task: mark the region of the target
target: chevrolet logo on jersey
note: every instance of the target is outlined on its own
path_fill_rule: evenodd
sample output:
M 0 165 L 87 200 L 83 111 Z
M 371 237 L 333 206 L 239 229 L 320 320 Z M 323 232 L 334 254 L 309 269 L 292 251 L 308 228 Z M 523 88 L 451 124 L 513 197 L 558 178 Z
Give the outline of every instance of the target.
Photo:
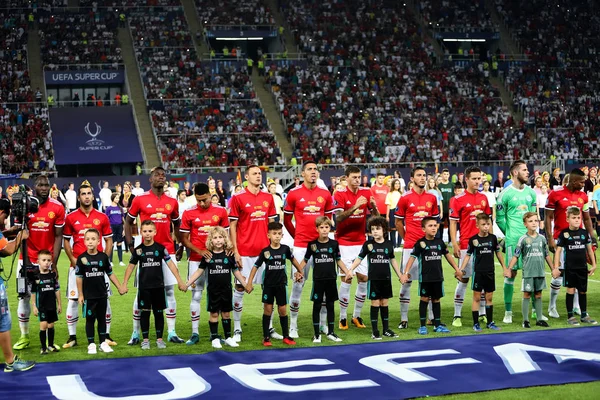
M 304 208 L 305 213 L 306 212 L 313 213 L 320 211 L 321 207 L 311 205 Z
M 419 211 L 414 213 L 414 217 L 419 217 L 423 218 L 429 216 L 429 213 L 426 211 Z
M 46 228 L 50 225 L 49 224 L 43 221 L 38 221 L 32 224 L 33 229 L 34 228 L 39 228 L 41 229 Z
M 476 209 L 472 211 L 469 215 L 475 217 L 479 214 L 483 212 L 481 209 Z
M 358 209 L 354 211 L 353 214 L 354 215 L 360 215 L 364 213 L 364 210 L 362 209 Z
M 524 212 L 528 211 L 528 206 L 526 204 L 522 204 L 516 207 L 516 209 L 520 211 L 526 211 Z
M 167 217 L 167 215 L 160 212 L 158 212 L 156 213 L 151 215 L 150 218 L 154 220 L 154 219 L 158 219 L 158 220 L 162 219 L 166 219 Z
M 255 211 L 251 214 L 252 219 L 253 218 L 258 218 L 263 217 L 267 214 L 263 211 L 259 210 Z

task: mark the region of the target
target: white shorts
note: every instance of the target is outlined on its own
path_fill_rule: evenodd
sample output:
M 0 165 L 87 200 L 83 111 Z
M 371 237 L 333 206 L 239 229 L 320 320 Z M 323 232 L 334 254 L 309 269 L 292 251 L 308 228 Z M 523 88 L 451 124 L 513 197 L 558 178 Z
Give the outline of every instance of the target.
M 419 272 L 419 259 L 415 257 L 413 263 L 409 272 L 410 277 L 408 282 L 412 282 L 412 280 L 418 280 Z M 404 270 L 410 258 L 412 253 L 412 249 L 404 248 L 402 252 L 402 259 L 401 272 L 404 273 Z
M 67 297 L 69 299 L 74 300 L 78 300 L 79 293 L 78 292 L 76 276 L 75 272 L 75 268 L 69 268 L 68 275 Z
M 164 287 L 177 285 L 177 280 L 176 278 L 168 267 L 167 263 L 163 261 L 162 264 L 163 273 L 164 285 Z M 170 255 L 172 261 L 176 264 L 176 267 L 178 263 L 174 254 Z
M 352 265 L 358 256 L 363 245 L 344 246 L 340 245 L 340 253 L 342 262 L 344 263 L 348 270 Z M 355 268 L 356 273 L 359 273 L 363 275 L 368 276 L 368 261 L 364 258 L 356 269 Z M 346 276 L 342 271 L 338 269 L 338 275 L 341 276 Z
M 294 247 L 293 250 L 293 255 L 297 262 L 301 264 L 303 260 L 307 250 L 307 248 Z M 313 264 L 313 259 L 311 258 L 307 263 L 303 271 L 303 282 L 307 282 L 309 278 L 310 270 L 312 268 Z M 295 269 L 293 266 L 291 272 L 293 273 L 289 276 L 294 276 Z
M 250 275 L 254 265 L 258 258 L 258 256 L 254 257 L 246 256 L 241 256 L 242 264 L 242 268 L 241 273 L 247 281 Z M 263 274 L 265 267 L 264 263 L 256 273 L 254 277 L 253 284 L 258 284 L 262 285 L 263 281 Z M 237 278 L 235 283 L 238 284 Z
M 469 279 L 472 277 L 473 271 L 473 265 L 474 257 L 471 257 L 469 262 L 466 266 L 465 265 L 463 278 L 465 279 Z M 460 258 L 458 267 L 461 268 L 463 261 L 466 256 L 467 250 L 460 250 L 461 257 Z
M 206 276 L 204 272 L 194 283 L 195 287 L 191 286 L 193 291 L 194 290 L 204 290 L 206 286 Z M 199 266 L 201 262 L 199 261 L 189 261 L 188 264 L 188 275 L 187 277 L 189 281 L 189 279 L 198 269 Z

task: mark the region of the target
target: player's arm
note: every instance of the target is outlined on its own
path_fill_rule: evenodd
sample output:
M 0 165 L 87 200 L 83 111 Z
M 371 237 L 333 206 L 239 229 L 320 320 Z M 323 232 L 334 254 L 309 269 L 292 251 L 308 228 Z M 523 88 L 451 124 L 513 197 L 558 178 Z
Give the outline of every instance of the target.
M 503 234 L 506 235 L 507 223 L 506 206 L 504 203 L 504 195 L 501 193 L 494 208 L 495 212 L 495 220 L 498 227 Z
M 448 262 L 455 271 L 457 274 L 459 271 L 459 269 L 454 258 L 453 258 L 449 252 L 445 254 L 445 257 Z
M 298 262 L 294 257 L 291 261 L 292 265 L 294 266 L 298 273 L 303 274 L 303 268 L 302 263 Z M 305 266 L 306 263 L 303 262 Z
M 116 275 L 117 274 L 111 273 L 109 275 L 109 279 L 117 289 L 120 293 L 122 287 Z
M 183 281 L 180 276 L 179 270 L 178 269 L 176 265 L 172 260 L 172 259 L 167 260 L 167 265 L 169 269 L 175 277 L 177 281 L 180 290 L 182 291 L 186 291 L 188 286 Z
M 104 237 L 105 245 L 104 253 L 108 256 L 110 257 L 112 249 L 113 249 L 113 243 L 112 233 L 110 236 Z M 112 263 L 112 260 L 108 260 L 111 261 Z
M 242 266 L 241 256 L 240 256 L 237 245 L 237 228 L 238 220 L 236 219 L 231 219 L 229 227 L 230 239 L 231 239 L 234 256 L 234 257 L 239 268 L 243 267 Z
M 70 243 L 70 236 L 65 236 L 63 242 L 65 253 L 66 254 L 70 261 L 70 267 L 75 267 L 77 260 L 74 256 L 73 254 L 72 247 Z
M 392 257 L 390 261 L 391 265 L 395 272 L 398 278 L 401 279 L 402 275 L 399 265 L 395 257 Z
M 558 270 L 560 266 L 560 261 L 562 257 L 562 254 L 564 250 L 562 246 L 561 247 L 560 245 L 556 247 L 556 250 L 554 255 L 553 266 L 553 270 Z
M 131 276 L 137 265 L 137 261 L 133 262 L 133 259 L 128 265 L 127 270 L 126 268 L 125 274 L 123 280 L 123 287 L 127 287 L 129 279 Z
M 598 237 L 594 228 L 593 225 L 590 215 L 589 210 L 583 212 L 583 221 L 585 228 L 593 242 L 597 244 L 598 238 Z
M 362 261 L 362 259 L 359 255 L 353 262 L 350 268 L 349 269 L 349 273 L 352 274 L 355 269 L 359 266 Z
M 451 241 L 453 248 L 453 253 L 454 257 L 459 258 L 460 258 L 460 247 L 457 240 L 457 220 L 450 218 L 450 228 L 449 230 Z
M 518 261 L 519 256 L 515 254 L 511 259 L 509 263 L 508 268 L 510 270 L 512 270 L 517 263 Z
M 351 274 L 351 273 L 347 268 L 343 261 L 340 259 L 338 259 L 336 263 L 339 269 L 341 269 L 344 274 L 345 275 L 347 276 Z
M 60 288 L 58 288 L 55 290 L 55 294 L 57 305 L 57 312 L 59 315 L 62 311 L 62 306 L 60 292 Z
M 38 316 L 37 301 L 37 288 L 33 288 L 32 286 L 31 295 L 31 309 L 33 313 L 33 315 L 37 317 Z
M 295 239 L 295 227 L 293 223 L 293 215 L 294 214 L 285 212 L 284 215 L 284 225 L 286 229 L 293 239 L 294 237 Z
M 63 229 L 64 225 L 60 226 L 54 226 L 54 232 L 55 238 L 54 236 L 53 251 L 53 261 L 52 265 L 54 266 L 54 271 L 56 274 L 56 278 L 58 279 L 59 270 L 58 267 L 58 262 L 60 254 L 62 248 L 63 236 Z
M 132 233 L 134 224 L 135 224 L 135 217 L 131 216 L 128 212 L 125 218 L 124 227 L 126 244 L 129 249 L 132 254 L 135 247 L 134 244 Z
M 26 239 L 28 236 L 28 230 L 23 230 L 17 234 L 17 238 L 11 241 L 7 241 L 5 245 L 0 252 L 0 256 L 5 257 L 9 256 L 15 253 L 20 247 L 22 239 Z M 6 238 L 0 236 L 0 243 L 4 239 Z
M 235 277 L 241 284 L 244 288 L 244 289 L 248 290 L 247 282 L 239 270 L 240 269 L 235 269 L 233 273 Z
M 349 217 L 357 210 L 363 205 L 367 203 L 368 201 L 364 196 L 360 196 L 359 198 L 354 205 L 346 210 L 337 210 L 335 213 L 336 217 L 336 221 L 337 223 L 341 222 Z M 377 209 L 375 206 L 375 210 Z
M 395 216 L 395 224 L 397 232 L 404 241 L 405 239 L 405 234 L 406 234 L 404 226 L 404 219 L 397 216 Z
M 471 258 L 471 255 L 467 252 L 465 255 L 465 256 L 459 270 L 460 270 L 461 273 L 464 273 L 464 271 L 469 262 Z
M 555 252 L 557 248 L 556 243 L 553 236 L 552 223 L 554 216 L 554 209 L 550 209 L 546 208 L 545 213 L 544 226 L 547 237 L 549 250 L 552 252 Z
M 498 261 L 503 269 L 503 270 L 507 271 L 508 269 L 504 261 L 504 257 L 503 257 L 501 252 L 500 251 L 496 251 L 495 254 Z
M 410 277 L 408 272 L 411 270 L 412 266 L 415 261 L 415 256 L 411 255 L 408 260 L 408 261 L 404 267 L 404 271 L 401 275 L 400 280 L 401 278 L 402 283 L 405 283 L 409 281 Z
M 187 248 L 191 251 L 192 251 L 198 254 L 202 257 L 204 257 L 211 254 L 208 250 L 201 250 L 190 241 L 190 234 L 191 233 L 182 231 L 181 234 L 181 243 Z M 235 249 L 234 252 L 235 254 Z
M 370 198 L 369 204 L 369 208 L 372 216 L 380 216 L 379 209 L 378 211 L 377 204 L 374 197 L 372 195 Z

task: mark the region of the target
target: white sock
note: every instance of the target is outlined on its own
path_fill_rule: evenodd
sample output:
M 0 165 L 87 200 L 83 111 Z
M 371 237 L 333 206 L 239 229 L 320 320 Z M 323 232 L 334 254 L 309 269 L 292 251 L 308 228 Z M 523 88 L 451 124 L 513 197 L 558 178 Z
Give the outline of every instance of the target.
M 486 306 L 485 293 L 483 292 L 481 292 L 480 302 L 479 315 L 486 315 Z M 488 323 L 490 322 L 492 321 L 488 321 Z
M 454 305 L 454 316 L 457 317 L 461 317 L 462 309 L 464 301 L 466 291 L 467 287 L 467 283 L 465 283 L 461 281 L 459 281 L 456 288 L 455 292 Z
M 326 304 L 324 301 L 321 306 L 320 315 L 320 326 L 326 327 L 327 328 L 328 327 L 327 320 L 327 311 Z
M 78 301 L 69 299 L 68 301 L 66 314 L 67 316 L 67 322 L 68 332 L 70 336 L 76 336 L 78 317 Z
M 408 282 L 402 285 L 400 293 L 400 303 L 401 317 L 401 321 L 408 321 L 408 313 L 410 301 L 410 291 L 412 282 Z
M 434 317 L 432 309 L 432 302 L 433 301 L 429 300 L 428 307 L 428 319 L 431 321 L 435 320 L 434 319 Z
M 557 300 L 560 289 L 561 286 L 563 281 L 561 277 L 556 279 L 554 277 L 551 281 L 550 288 L 550 293 L 549 310 L 556 307 Z
M 581 309 L 579 303 L 579 295 L 578 290 L 575 290 L 573 301 L 573 308 L 575 309 L 579 309 L 581 312 Z
M 22 335 L 29 335 L 29 320 L 31 312 L 30 299 L 30 295 L 18 300 L 17 316 L 18 314 L 19 327 Z
M 141 313 L 138 307 L 138 295 L 136 294 L 133 305 L 133 334 L 137 333 L 139 337 L 141 329 L 140 323 Z
M 241 331 L 241 319 L 243 307 L 243 301 L 244 293 L 242 290 L 241 292 L 234 288 L 233 299 L 233 313 L 234 327 L 234 331 L 238 330 Z
M 355 304 L 353 314 L 353 318 L 357 318 L 361 316 L 362 309 L 366 298 L 367 290 L 367 282 L 358 282 L 356 291 L 355 296 Z
M 273 328 L 273 320 L 276 314 L 279 315 L 278 312 L 277 312 L 274 310 L 271 315 L 269 327 L 270 332 Z
M 165 290 L 167 305 L 167 309 L 165 310 L 167 326 L 169 333 L 175 331 L 176 321 L 176 301 L 175 297 L 174 286 L 170 285 L 171 286 L 165 286 Z
M 347 310 L 349 303 L 349 298 L 350 294 L 351 284 L 344 282 L 342 282 L 339 288 L 338 295 L 339 299 L 340 311 L 340 320 L 347 319 Z
M 110 331 L 112 312 L 110 302 L 110 298 L 107 298 L 106 318 L 106 335 L 109 336 L 110 336 Z
M 297 329 L 298 327 L 297 322 L 300 304 L 300 301 L 303 287 L 303 283 L 294 282 L 292 286 L 292 290 L 290 298 L 290 329 Z
M 200 309 L 200 304 L 202 296 L 202 290 L 192 290 L 192 297 L 190 305 L 190 309 L 192 325 L 192 334 L 199 334 Z

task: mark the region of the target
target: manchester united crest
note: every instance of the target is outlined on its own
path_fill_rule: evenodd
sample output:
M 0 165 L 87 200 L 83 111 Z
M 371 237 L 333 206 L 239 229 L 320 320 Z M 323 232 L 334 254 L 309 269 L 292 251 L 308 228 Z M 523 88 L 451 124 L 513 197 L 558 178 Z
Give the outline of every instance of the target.
M 215 215 L 213 215 L 212 220 L 216 222 L 220 221 L 219 220 L 219 216 Z
M 263 205 L 265 208 L 268 208 L 269 204 L 266 200 L 265 202 L 264 200 Z
M 171 204 L 167 204 L 165 207 L 166 210 L 170 211 L 172 208 Z
M 433 204 L 431 203 L 433 202 L 426 202 L 426 204 L 427 208 L 431 208 Z
M 51 219 L 55 218 L 55 216 L 56 216 L 54 212 L 50 211 L 48 214 L 48 217 Z
M 317 202 L 319 203 L 323 203 L 324 202 L 324 198 L 320 196 L 317 198 Z
M 98 219 L 94 219 L 93 222 L 94 225 L 100 225 L 100 220 Z

